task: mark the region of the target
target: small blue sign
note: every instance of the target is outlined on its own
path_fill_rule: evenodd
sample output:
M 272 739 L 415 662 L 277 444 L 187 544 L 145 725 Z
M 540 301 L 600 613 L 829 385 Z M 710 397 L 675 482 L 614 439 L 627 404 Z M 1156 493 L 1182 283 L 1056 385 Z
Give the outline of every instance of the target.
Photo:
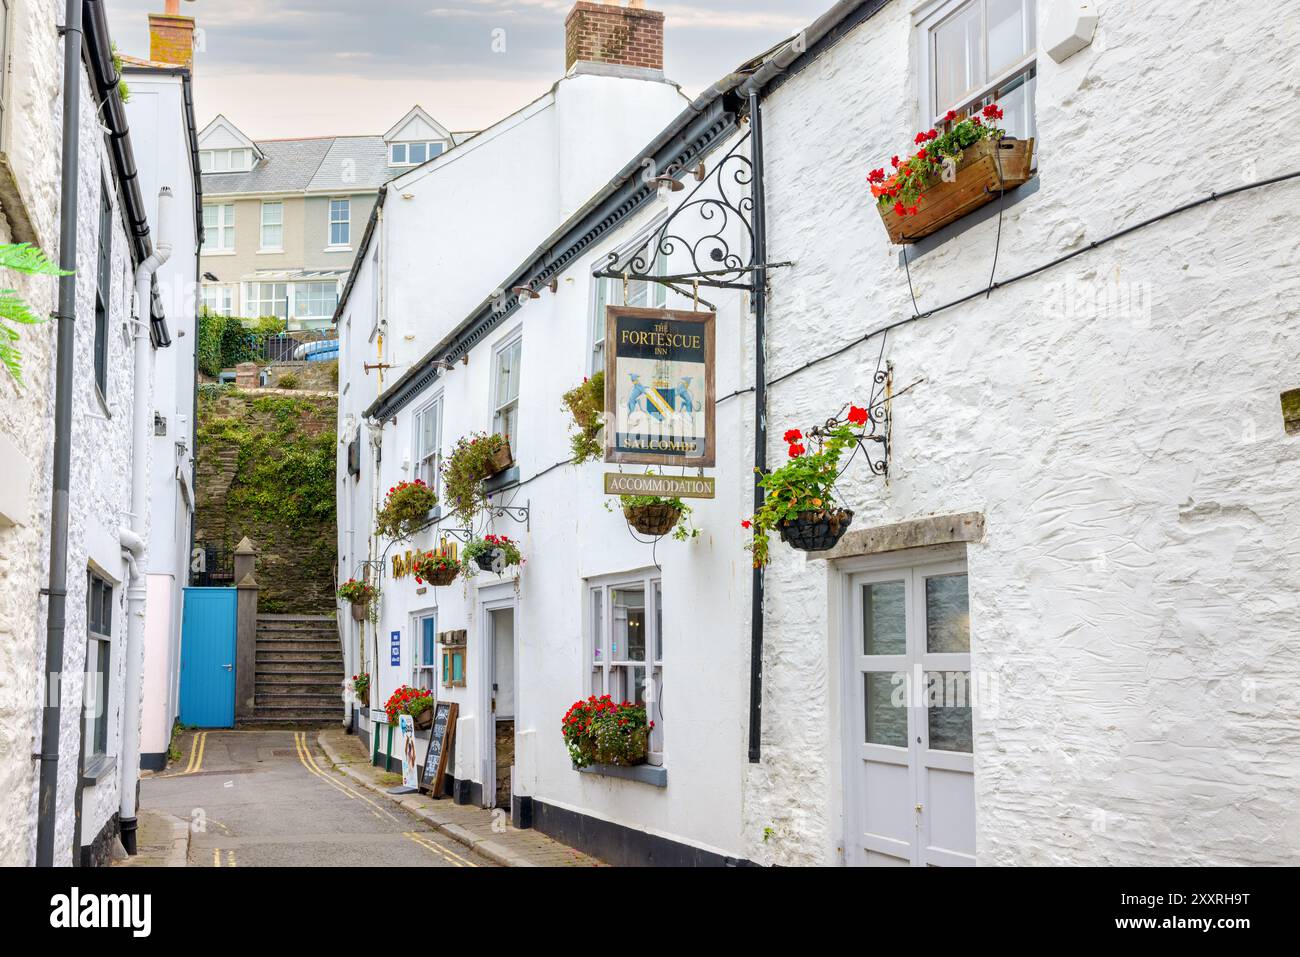
M 401 665 L 401 631 L 393 631 L 391 634 L 391 665 L 396 667 Z

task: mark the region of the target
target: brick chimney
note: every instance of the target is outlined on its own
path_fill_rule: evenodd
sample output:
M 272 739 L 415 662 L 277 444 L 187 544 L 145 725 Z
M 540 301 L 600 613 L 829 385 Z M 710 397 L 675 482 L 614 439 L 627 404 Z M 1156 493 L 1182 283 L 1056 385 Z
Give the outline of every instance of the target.
M 150 60 L 192 68 L 195 24 L 195 18 L 179 15 L 179 0 L 166 0 L 165 12 L 161 14 L 152 13 L 148 15 L 150 31 Z
M 663 12 L 644 9 L 644 0 L 628 0 L 628 6 L 621 6 L 619 0 L 600 2 L 578 1 L 566 18 L 566 73 L 579 61 L 583 61 L 663 70 Z

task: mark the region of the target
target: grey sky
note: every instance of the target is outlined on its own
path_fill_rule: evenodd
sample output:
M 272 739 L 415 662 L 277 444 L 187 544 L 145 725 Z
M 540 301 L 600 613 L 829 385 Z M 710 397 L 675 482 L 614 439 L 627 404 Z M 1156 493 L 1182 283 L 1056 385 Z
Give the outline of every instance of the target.
M 200 125 L 222 112 L 251 136 L 260 138 L 383 132 L 417 101 L 446 126 L 459 130 L 485 127 L 542 94 L 563 71 L 563 22 L 573 0 L 197 0 L 182 4 L 182 12 L 195 17 L 203 35 L 196 56 L 196 106 Z M 647 6 L 665 12 L 666 74 L 693 95 L 743 61 L 807 25 L 832 4 L 830 0 L 649 0 Z M 120 52 L 148 56 L 147 12 L 162 10 L 164 0 L 107 0 L 112 33 Z M 505 52 L 492 51 L 495 30 L 504 30 Z

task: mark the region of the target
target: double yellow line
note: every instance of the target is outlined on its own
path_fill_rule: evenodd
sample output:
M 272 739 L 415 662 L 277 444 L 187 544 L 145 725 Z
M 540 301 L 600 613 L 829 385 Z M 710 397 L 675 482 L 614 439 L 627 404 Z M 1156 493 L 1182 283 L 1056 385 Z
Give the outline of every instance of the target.
M 207 731 L 197 731 L 192 739 L 191 749 L 187 766 L 184 770 L 172 772 L 158 776 L 162 777 L 171 777 L 192 774 L 201 770 L 206 746 Z
M 213 867 L 223 867 L 220 848 L 213 848 Z M 236 855 L 233 849 L 227 850 L 227 867 L 237 867 Z
M 294 732 L 295 744 L 300 762 L 310 773 L 318 777 L 351 799 L 365 802 L 374 816 L 381 819 L 385 817 L 394 823 L 398 822 L 398 818 L 387 809 L 359 790 L 346 785 L 321 769 L 316 762 L 308 744 L 306 732 Z M 434 853 L 456 866 L 473 867 L 477 865 L 434 842 L 428 835 L 410 831 L 402 833 L 405 838 Z

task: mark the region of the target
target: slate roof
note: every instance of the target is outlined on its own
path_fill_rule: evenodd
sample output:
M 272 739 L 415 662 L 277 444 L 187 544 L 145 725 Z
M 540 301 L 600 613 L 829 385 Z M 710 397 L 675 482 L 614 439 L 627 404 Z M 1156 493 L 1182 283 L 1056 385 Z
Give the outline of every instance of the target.
M 361 191 L 376 190 L 391 177 L 407 169 L 387 167 L 387 146 L 380 136 L 341 136 L 316 138 L 255 141 L 263 156 L 249 172 L 203 174 L 204 195 L 216 195 L 318 191 Z

